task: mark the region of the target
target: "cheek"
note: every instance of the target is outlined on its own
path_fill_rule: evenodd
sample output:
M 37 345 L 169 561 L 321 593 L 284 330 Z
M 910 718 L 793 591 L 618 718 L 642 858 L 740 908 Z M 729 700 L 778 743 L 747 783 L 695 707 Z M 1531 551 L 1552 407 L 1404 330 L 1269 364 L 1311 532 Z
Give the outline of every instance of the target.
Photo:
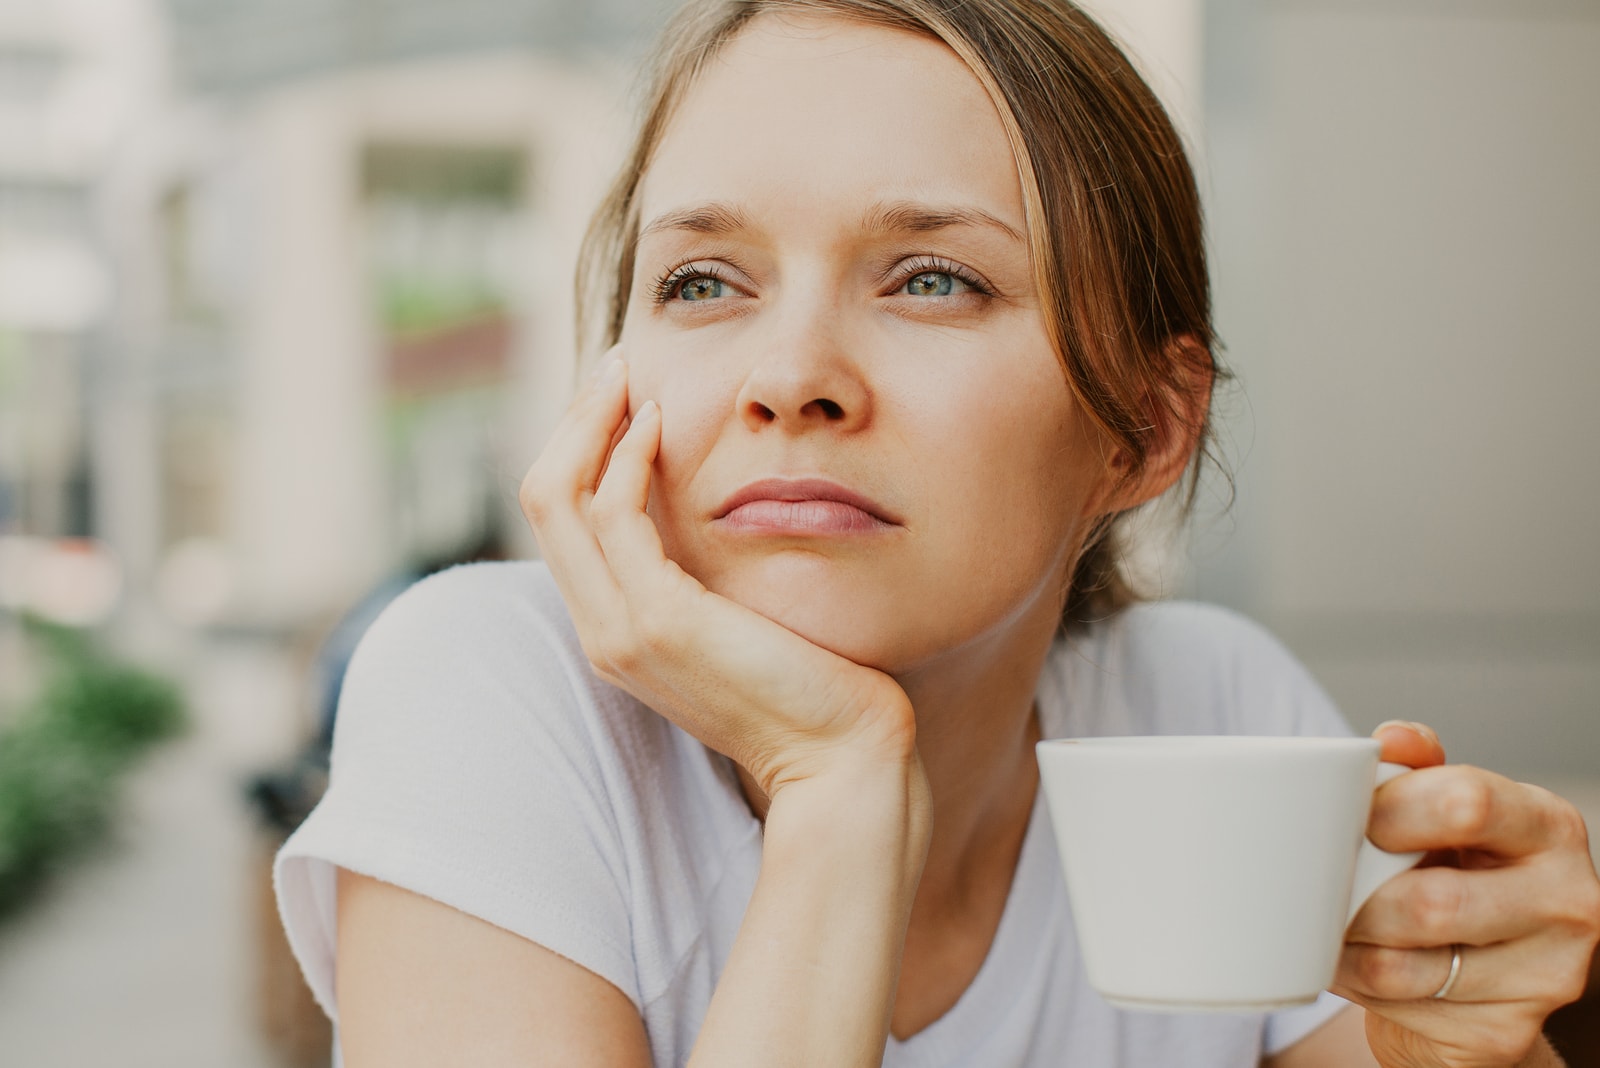
M 1098 476 L 1105 469 L 1097 442 L 1060 381 L 1041 379 L 1029 389 L 1016 389 L 990 403 L 978 403 L 968 413 L 968 423 L 975 431 L 944 447 L 956 471 L 949 485 L 959 486 L 968 506 L 963 512 L 969 525 L 980 528 L 975 535 L 1011 549 L 1006 557 L 1029 561 L 1028 567 L 1051 562 L 1080 534 L 1092 510 Z
M 653 467 L 647 512 L 655 521 L 668 556 L 683 563 L 690 548 L 690 536 L 698 523 L 698 512 L 715 502 L 700 499 L 694 485 L 727 421 L 726 414 L 733 404 L 728 385 L 684 365 L 683 361 L 655 353 L 648 357 L 630 356 L 630 409 L 635 411 L 647 400 L 656 400 L 662 412 L 662 440 Z

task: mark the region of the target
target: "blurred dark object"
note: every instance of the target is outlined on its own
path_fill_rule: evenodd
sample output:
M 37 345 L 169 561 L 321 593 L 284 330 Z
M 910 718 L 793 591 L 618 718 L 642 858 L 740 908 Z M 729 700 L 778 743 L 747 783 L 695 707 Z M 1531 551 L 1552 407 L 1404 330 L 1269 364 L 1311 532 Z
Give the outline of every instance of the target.
M 1547 1021 L 1545 1032 L 1549 1039 L 1571 1068 L 1600 1068 L 1600 952 L 1591 959 L 1588 984 L 1583 997 L 1575 1003 L 1558 1010 Z
M 0 732 L 0 919 L 16 911 L 36 895 L 66 862 L 102 839 L 111 824 L 119 777 L 153 744 L 181 733 L 187 723 L 179 691 L 173 682 L 113 659 L 83 631 L 24 617 L 24 631 L 48 662 L 48 677 L 38 696 Z
M 326 1068 L 331 1062 L 333 1035 L 331 1022 L 316 1003 L 289 946 L 278 915 L 272 881 L 273 860 L 282 840 L 277 834 L 260 834 L 252 862 L 254 870 L 250 883 L 255 897 L 251 910 L 258 950 L 257 997 L 257 1021 L 262 1035 L 284 1068 Z
M 245 785 L 245 796 L 261 827 L 255 873 L 250 882 L 256 895 L 254 906 L 258 952 L 257 1001 L 259 1029 L 283 1064 L 292 1068 L 327 1068 L 333 1041 L 330 1022 L 312 997 L 289 946 L 278 915 L 272 881 L 273 858 L 285 840 L 305 819 L 326 792 L 338 701 L 346 671 L 362 636 L 387 605 L 422 577 L 458 564 L 505 558 L 501 541 L 492 533 L 454 553 L 420 562 L 385 579 L 336 622 L 318 648 L 311 667 L 315 709 L 314 733 L 297 757 L 284 766 L 257 773 Z

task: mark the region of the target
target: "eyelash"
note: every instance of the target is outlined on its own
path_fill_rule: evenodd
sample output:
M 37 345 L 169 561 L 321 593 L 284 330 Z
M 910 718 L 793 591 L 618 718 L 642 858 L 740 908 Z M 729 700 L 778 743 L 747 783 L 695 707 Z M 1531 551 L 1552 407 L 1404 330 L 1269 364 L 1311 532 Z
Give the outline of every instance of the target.
M 976 293 L 985 296 L 994 296 L 993 290 L 971 271 L 951 261 L 935 256 L 918 256 L 905 264 L 896 284 L 897 288 L 902 287 L 912 279 L 922 274 L 933 273 L 947 274 L 963 283 Z
M 652 287 L 655 303 L 664 304 L 672 301 L 681 285 L 685 282 L 697 278 L 706 278 L 721 282 L 726 285 L 732 285 L 731 280 L 714 265 L 689 262 L 678 267 L 656 281 Z
M 993 291 L 975 274 L 955 263 L 936 256 L 918 256 L 903 265 L 896 284 L 897 290 L 919 275 L 930 273 L 943 273 L 957 279 L 982 296 L 994 296 Z M 732 286 L 732 281 L 714 264 L 690 262 L 679 266 L 655 281 L 652 287 L 653 300 L 660 305 L 672 302 L 682 284 L 692 279 L 706 278 Z

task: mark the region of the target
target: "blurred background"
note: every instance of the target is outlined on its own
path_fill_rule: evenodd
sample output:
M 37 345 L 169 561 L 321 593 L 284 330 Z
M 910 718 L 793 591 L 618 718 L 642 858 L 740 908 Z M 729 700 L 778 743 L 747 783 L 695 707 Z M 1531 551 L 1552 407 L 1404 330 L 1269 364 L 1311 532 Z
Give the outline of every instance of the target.
M 452 561 L 533 554 L 514 494 L 574 382 L 571 270 L 579 237 L 621 151 L 636 61 L 671 0 L 0 0 L 0 1062 L 8 1066 L 266 1066 L 327 1064 L 327 1032 L 281 943 L 266 881 L 270 853 L 321 790 L 318 739 L 348 651 L 382 603 L 417 576 Z M 1217 414 L 1230 479 L 1209 478 L 1187 537 L 1149 540 L 1140 565 L 1164 593 L 1221 601 L 1266 622 L 1305 660 L 1362 732 L 1390 717 L 1438 726 L 1453 756 L 1549 786 L 1600 815 L 1600 423 L 1600 341 L 1588 320 L 1600 283 L 1600 5 L 1591 0 L 1097 0 L 1091 5 L 1133 48 L 1190 137 L 1208 200 L 1219 328 L 1238 379 Z M 1600 1029 L 1576 1009 L 1556 1020 L 1574 1064 L 1600 1063 Z

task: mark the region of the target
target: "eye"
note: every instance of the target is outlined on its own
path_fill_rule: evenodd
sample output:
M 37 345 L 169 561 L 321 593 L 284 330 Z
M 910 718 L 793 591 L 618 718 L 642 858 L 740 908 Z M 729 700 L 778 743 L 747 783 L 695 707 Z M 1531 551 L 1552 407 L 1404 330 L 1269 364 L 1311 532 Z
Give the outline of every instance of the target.
M 675 285 L 675 296 L 679 299 L 687 301 L 700 301 L 723 296 L 724 283 L 718 279 L 702 276 L 689 279 Z
M 897 293 L 916 297 L 935 298 L 958 297 L 971 294 L 992 295 L 992 291 L 976 275 L 954 263 L 933 257 L 920 257 L 904 265 L 902 276 L 905 280 L 898 285 Z
M 905 285 L 905 292 L 912 295 L 923 296 L 949 296 L 960 282 L 954 276 L 945 272 L 924 272 L 914 276 Z
M 656 281 L 652 287 L 656 301 L 662 304 L 677 302 L 685 303 L 710 301 L 729 296 L 733 287 L 721 276 L 713 265 L 692 263 L 682 265 Z

